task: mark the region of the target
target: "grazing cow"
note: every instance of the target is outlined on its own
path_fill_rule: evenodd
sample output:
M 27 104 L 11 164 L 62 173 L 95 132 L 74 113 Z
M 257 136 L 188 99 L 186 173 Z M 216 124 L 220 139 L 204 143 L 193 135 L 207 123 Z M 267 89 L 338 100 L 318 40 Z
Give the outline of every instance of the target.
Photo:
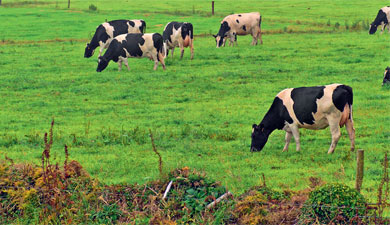
M 114 62 L 118 62 L 118 70 L 120 71 L 122 67 L 122 61 L 130 71 L 127 58 L 131 57 L 139 57 L 137 58 L 147 57 L 155 62 L 154 66 L 154 70 L 156 70 L 158 66 L 158 61 L 162 64 L 164 71 L 165 69 L 164 57 L 165 53 L 163 39 L 160 33 L 152 33 L 142 34 L 136 33 L 138 34 L 123 34 L 115 37 L 112 41 L 104 55 L 99 57 L 98 63 L 97 72 L 103 71 L 107 66 L 110 60 L 113 60 Z
M 383 81 L 382 86 L 385 85 L 389 85 L 390 83 L 390 67 L 387 67 L 384 74 L 384 78 Z
M 296 142 L 296 151 L 300 150 L 299 128 L 314 129 L 323 129 L 329 126 L 331 131 L 332 139 L 328 154 L 333 153 L 339 139 L 341 135 L 340 128 L 345 125 L 351 142 L 351 152 L 355 147 L 355 130 L 353 125 L 352 112 L 352 107 L 353 97 L 352 88 L 348 86 L 340 84 L 332 84 L 324 86 L 292 88 L 283 90 L 276 96 L 270 108 L 259 125 L 253 124 L 252 135 L 251 151 L 261 151 L 267 141 L 270 134 L 276 129 L 282 129 L 286 131 L 285 144 L 283 151 L 287 151 L 292 135 Z
M 373 34 L 377 31 L 377 27 L 382 24 L 381 35 L 387 25 L 388 27 L 388 29 L 390 33 L 390 28 L 389 24 L 390 18 L 390 6 L 388 6 L 380 9 L 374 21 L 374 22 L 371 23 L 370 27 L 369 34 Z
M 91 57 L 94 53 L 95 49 L 100 45 L 99 56 L 100 57 L 104 49 L 108 47 L 113 38 L 117 36 L 122 34 L 133 33 L 144 33 L 146 29 L 146 24 L 144 20 L 116 20 L 112 21 L 106 22 L 98 26 L 94 35 L 90 43 L 86 45 L 84 57 L 87 58 Z
M 193 46 L 193 26 L 191 23 L 183 22 L 175 22 L 175 21 L 167 24 L 164 29 L 163 33 L 163 37 L 165 45 L 166 45 L 167 53 L 167 55 L 170 49 L 171 51 L 171 55 L 173 59 L 173 55 L 175 47 L 179 47 L 181 50 L 181 60 L 183 57 L 184 51 L 184 47 L 190 47 L 191 55 L 191 60 L 193 59 L 193 55 L 194 51 Z
M 261 44 L 263 43 L 262 39 L 261 28 L 261 16 L 259 12 L 253 12 L 251 13 L 234 14 L 226 17 L 221 21 L 221 25 L 217 35 L 213 35 L 216 41 L 217 48 L 221 47 L 222 45 L 225 46 L 226 39 L 229 39 L 229 45 L 237 44 L 237 35 L 244 35 L 251 34 L 253 38 L 252 45 L 257 45 L 259 38 Z

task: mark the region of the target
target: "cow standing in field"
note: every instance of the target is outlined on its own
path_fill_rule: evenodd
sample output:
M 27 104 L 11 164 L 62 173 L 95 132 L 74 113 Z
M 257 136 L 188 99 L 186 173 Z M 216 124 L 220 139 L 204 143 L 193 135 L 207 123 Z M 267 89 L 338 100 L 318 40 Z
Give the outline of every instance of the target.
M 373 34 L 377 31 L 377 27 L 382 24 L 381 35 L 387 25 L 389 31 L 390 33 L 390 28 L 389 24 L 390 18 L 390 6 L 388 6 L 380 9 L 374 21 L 374 22 L 371 23 L 370 27 L 369 34 Z
M 110 60 L 113 60 L 114 62 L 118 62 L 118 70 L 120 71 L 122 67 L 122 61 L 130 71 L 127 58 L 131 57 L 139 57 L 137 58 L 147 57 L 155 62 L 154 66 L 154 70 L 156 70 L 158 66 L 158 61 L 162 64 L 164 71 L 165 69 L 164 57 L 165 53 L 163 39 L 160 33 L 149 33 L 147 34 L 123 34 L 115 37 L 112 41 L 104 55 L 99 57 L 98 63 L 97 72 L 103 71 L 107 66 Z
M 113 38 L 117 36 L 122 34 L 133 33 L 144 33 L 146 29 L 146 24 L 144 20 L 116 20 L 112 21 L 106 22 L 98 26 L 94 35 L 90 43 L 86 45 L 84 57 L 87 58 L 91 57 L 94 53 L 95 49 L 100 45 L 99 56 L 100 57 L 104 49 L 108 47 Z
M 237 44 L 237 35 L 244 35 L 251 34 L 253 38 L 252 45 L 257 45 L 259 38 L 261 44 L 263 43 L 262 39 L 261 28 L 261 20 L 262 22 L 261 16 L 259 12 L 253 12 L 251 13 L 234 14 L 226 17 L 222 20 L 220 28 L 217 35 L 213 35 L 216 41 L 217 48 L 225 45 L 226 39 L 229 39 L 229 45 Z
M 336 146 L 341 135 L 340 128 L 345 125 L 351 142 L 351 152 L 355 147 L 355 130 L 353 125 L 352 110 L 353 97 L 352 88 L 348 86 L 340 84 L 332 84 L 324 86 L 293 88 L 282 90 L 275 98 L 270 108 L 259 125 L 253 124 L 252 135 L 251 151 L 261 151 L 267 141 L 270 134 L 276 129 L 282 129 L 286 131 L 285 144 L 283 151 L 287 151 L 292 135 L 296 143 L 296 151 L 300 150 L 299 128 L 314 129 L 312 130 L 323 129 L 329 126 L 331 131 L 332 139 L 328 154 L 333 153 Z
M 167 53 L 167 55 L 170 49 L 171 51 L 171 55 L 173 59 L 173 55 L 175 47 L 179 47 L 181 50 L 181 59 L 183 58 L 184 50 L 185 47 L 190 47 L 191 55 L 191 59 L 192 61 L 194 52 L 193 43 L 193 26 L 191 23 L 183 22 L 175 22 L 175 21 L 167 24 L 164 29 L 163 33 L 163 37 L 165 45 L 166 45 Z
M 383 81 L 382 86 L 385 85 L 389 85 L 390 83 L 390 67 L 387 67 L 385 70 L 384 75 L 384 77 Z

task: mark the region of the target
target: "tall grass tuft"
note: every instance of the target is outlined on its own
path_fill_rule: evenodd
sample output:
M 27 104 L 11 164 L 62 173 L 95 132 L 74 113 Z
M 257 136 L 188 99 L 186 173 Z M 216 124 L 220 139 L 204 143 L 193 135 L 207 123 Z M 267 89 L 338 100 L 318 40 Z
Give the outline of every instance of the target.
M 97 11 L 97 6 L 94 5 L 94 4 L 90 4 L 92 5 L 89 5 L 89 10 L 92 11 Z

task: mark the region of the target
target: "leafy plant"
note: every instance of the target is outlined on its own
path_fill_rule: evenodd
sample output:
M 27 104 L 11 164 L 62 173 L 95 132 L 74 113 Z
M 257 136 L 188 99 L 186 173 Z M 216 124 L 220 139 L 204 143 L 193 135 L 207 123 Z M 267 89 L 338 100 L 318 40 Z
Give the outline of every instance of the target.
M 102 209 L 96 212 L 92 213 L 91 218 L 93 220 L 99 223 L 100 224 L 110 224 L 114 223 L 121 217 L 122 213 L 119 208 L 118 205 L 114 204 L 110 205 L 104 205 Z
M 364 215 L 366 202 L 363 196 L 358 192 L 354 189 L 342 184 L 336 184 L 328 184 L 317 188 L 310 193 L 309 198 L 306 202 L 301 219 L 301 221 L 313 219 L 313 220 L 317 219 L 321 223 L 328 224 L 332 221 L 337 220 L 337 223 L 342 224 L 349 224 L 356 216 L 360 216 Z

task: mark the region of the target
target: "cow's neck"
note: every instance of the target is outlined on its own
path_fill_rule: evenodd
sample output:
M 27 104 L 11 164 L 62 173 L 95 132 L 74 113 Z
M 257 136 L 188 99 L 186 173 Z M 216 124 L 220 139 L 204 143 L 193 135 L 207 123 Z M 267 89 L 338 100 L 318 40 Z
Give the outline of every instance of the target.
M 281 114 L 282 115 L 283 115 L 282 110 L 285 110 L 285 106 L 283 104 L 282 100 L 277 97 L 276 96 L 273 103 L 261 122 L 260 124 L 264 125 L 264 130 L 268 132 L 269 134 L 273 132 L 276 129 L 282 129 L 285 125 L 285 118 L 282 118 Z
M 92 50 L 96 49 L 99 45 L 98 35 L 96 34 L 99 32 L 96 32 L 93 37 L 90 43 L 90 48 L 92 48 Z

